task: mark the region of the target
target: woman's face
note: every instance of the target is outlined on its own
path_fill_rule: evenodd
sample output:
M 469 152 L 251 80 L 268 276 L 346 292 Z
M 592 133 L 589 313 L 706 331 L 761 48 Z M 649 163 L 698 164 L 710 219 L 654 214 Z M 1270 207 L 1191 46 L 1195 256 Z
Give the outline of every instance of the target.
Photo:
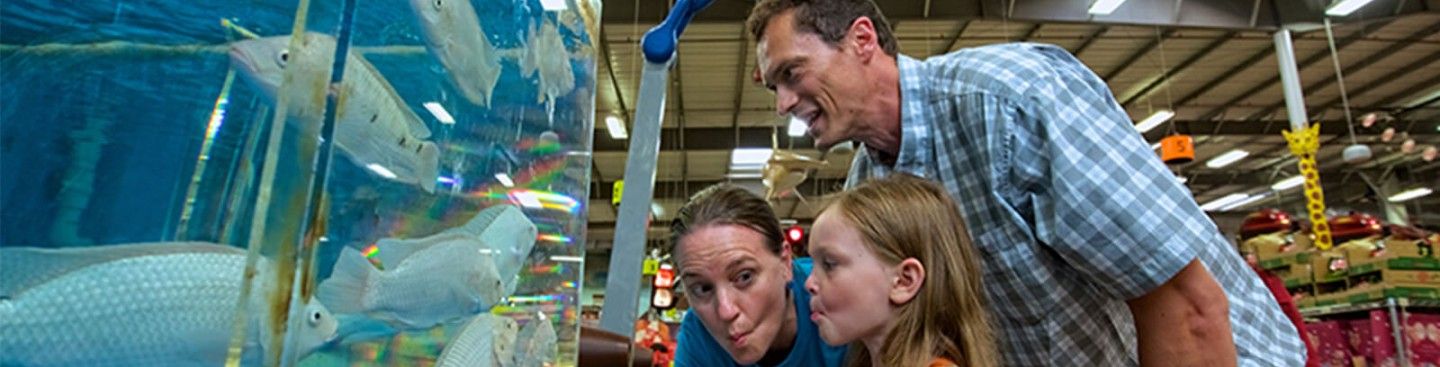
M 796 322 L 785 313 L 794 311 L 789 308 L 786 290 L 792 275 L 788 250 L 777 254 L 767 248 L 765 238 L 760 233 L 745 226 L 726 224 L 716 224 L 700 227 L 682 238 L 677 249 L 682 279 L 692 311 L 697 313 L 710 334 L 740 365 L 756 364 L 778 342 L 788 345 L 790 340 L 780 340 L 782 330 L 795 330 L 784 324 Z
M 815 265 L 804 286 L 810 294 L 811 318 L 817 326 L 821 337 L 830 345 L 843 345 L 859 340 L 882 340 L 895 311 L 891 298 L 892 282 L 895 278 L 894 267 L 886 264 L 862 241 L 860 233 L 835 211 L 825 211 L 817 219 L 813 228 L 809 251 Z

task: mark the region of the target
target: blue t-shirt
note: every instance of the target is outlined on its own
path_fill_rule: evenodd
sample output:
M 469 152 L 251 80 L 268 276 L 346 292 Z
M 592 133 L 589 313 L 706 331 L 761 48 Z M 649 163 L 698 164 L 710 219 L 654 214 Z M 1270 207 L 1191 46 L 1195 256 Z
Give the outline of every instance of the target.
M 794 275 L 790 286 L 797 316 L 797 334 L 789 354 L 777 367 L 806 367 L 813 366 L 836 367 L 842 366 L 846 351 L 846 346 L 827 346 L 819 336 L 817 327 L 809 318 L 810 311 L 809 306 L 810 296 L 803 287 L 813 267 L 811 258 L 796 258 L 792 264 Z M 678 337 L 674 365 L 681 367 L 739 366 L 732 357 L 712 338 L 697 315 L 691 312 L 684 317 Z

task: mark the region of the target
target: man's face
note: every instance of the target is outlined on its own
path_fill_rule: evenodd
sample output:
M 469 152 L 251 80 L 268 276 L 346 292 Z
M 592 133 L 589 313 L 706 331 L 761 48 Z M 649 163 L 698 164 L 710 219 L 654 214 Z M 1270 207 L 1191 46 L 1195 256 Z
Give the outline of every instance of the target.
M 846 45 L 851 36 L 841 40 L 839 47 L 828 44 L 815 33 L 794 29 L 794 9 L 771 18 L 757 47 L 758 64 L 765 85 L 775 93 L 777 111 L 781 116 L 791 115 L 807 122 L 807 134 L 813 138 L 818 149 L 825 150 L 838 143 L 853 139 L 859 113 L 865 105 L 866 90 L 860 62 L 853 48 Z

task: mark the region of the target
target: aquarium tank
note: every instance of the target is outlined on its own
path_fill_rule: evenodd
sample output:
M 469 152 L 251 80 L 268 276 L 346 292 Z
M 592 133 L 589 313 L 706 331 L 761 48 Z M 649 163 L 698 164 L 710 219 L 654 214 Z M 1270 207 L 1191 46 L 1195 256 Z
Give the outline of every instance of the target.
M 572 366 L 576 364 L 586 207 L 590 179 L 600 1 L 596 0 L 411 0 L 85 1 L 7 0 L 0 3 L 0 337 L 0 366 Z

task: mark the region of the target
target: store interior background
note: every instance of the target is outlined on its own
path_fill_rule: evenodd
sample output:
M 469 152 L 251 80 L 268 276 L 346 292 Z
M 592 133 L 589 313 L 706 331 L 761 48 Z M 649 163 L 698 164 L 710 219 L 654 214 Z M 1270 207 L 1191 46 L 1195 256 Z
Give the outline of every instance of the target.
M 1169 166 L 1202 206 L 1237 193 L 1254 200 L 1236 200 L 1207 212 L 1232 241 L 1244 216 L 1261 208 L 1279 208 L 1302 220 L 1305 216 L 1303 190 L 1298 186 L 1275 190 L 1272 186 L 1299 173 L 1280 131 L 1288 127 L 1272 32 L 1277 22 L 1310 24 L 1294 33 L 1294 49 L 1310 122 L 1321 122 L 1321 148 L 1317 158 L 1329 214 L 1366 213 L 1386 221 L 1440 230 L 1440 193 L 1394 203 L 1386 198 L 1412 188 L 1440 188 L 1440 159 L 1425 160 L 1424 148 L 1440 146 L 1440 1 L 1375 1 L 1351 15 L 1333 20 L 1333 37 L 1352 115 L 1355 142 L 1369 146 L 1374 157 L 1360 164 L 1343 163 L 1340 152 L 1351 143 L 1339 83 L 1320 16 L 1329 1 L 1226 1 L 1186 2 L 1172 15 L 1174 1 L 1129 0 L 1112 15 L 1087 17 L 1084 1 L 936 0 L 890 0 L 878 2 L 893 25 L 902 53 L 918 59 L 963 48 L 1008 42 L 1043 42 L 1066 48 L 1103 78 L 1134 121 L 1139 122 L 1161 110 L 1174 111 L 1174 117 L 1142 133 L 1150 144 L 1177 132 L 1194 137 L 1195 161 Z M 683 35 L 671 79 L 654 192 L 654 220 L 648 233 L 649 247 L 668 247 L 668 223 L 687 197 L 706 186 L 727 181 L 764 191 L 757 170 L 744 168 L 747 149 L 777 147 L 820 158 L 809 138 L 787 134 L 788 119 L 775 114 L 773 95 L 752 81 L 756 48 L 743 27 L 751 1 L 719 0 L 698 16 Z M 668 10 L 647 0 L 606 1 L 598 69 L 596 126 L 582 306 L 597 313 L 603 297 L 618 206 L 612 203 L 613 184 L 624 175 L 629 139 L 612 136 L 610 118 L 630 131 L 642 62 L 636 44 Z M 824 156 L 829 166 L 815 171 L 796 189 L 805 199 L 789 194 L 772 202 L 779 217 L 808 229 L 825 197 L 840 190 L 853 153 L 836 150 Z M 1206 162 L 1236 148 L 1249 154 L 1227 166 L 1211 167 Z M 1362 126 L 1363 115 L 1378 115 L 1374 125 Z M 1406 139 L 1414 140 L 1413 149 L 1404 149 Z

